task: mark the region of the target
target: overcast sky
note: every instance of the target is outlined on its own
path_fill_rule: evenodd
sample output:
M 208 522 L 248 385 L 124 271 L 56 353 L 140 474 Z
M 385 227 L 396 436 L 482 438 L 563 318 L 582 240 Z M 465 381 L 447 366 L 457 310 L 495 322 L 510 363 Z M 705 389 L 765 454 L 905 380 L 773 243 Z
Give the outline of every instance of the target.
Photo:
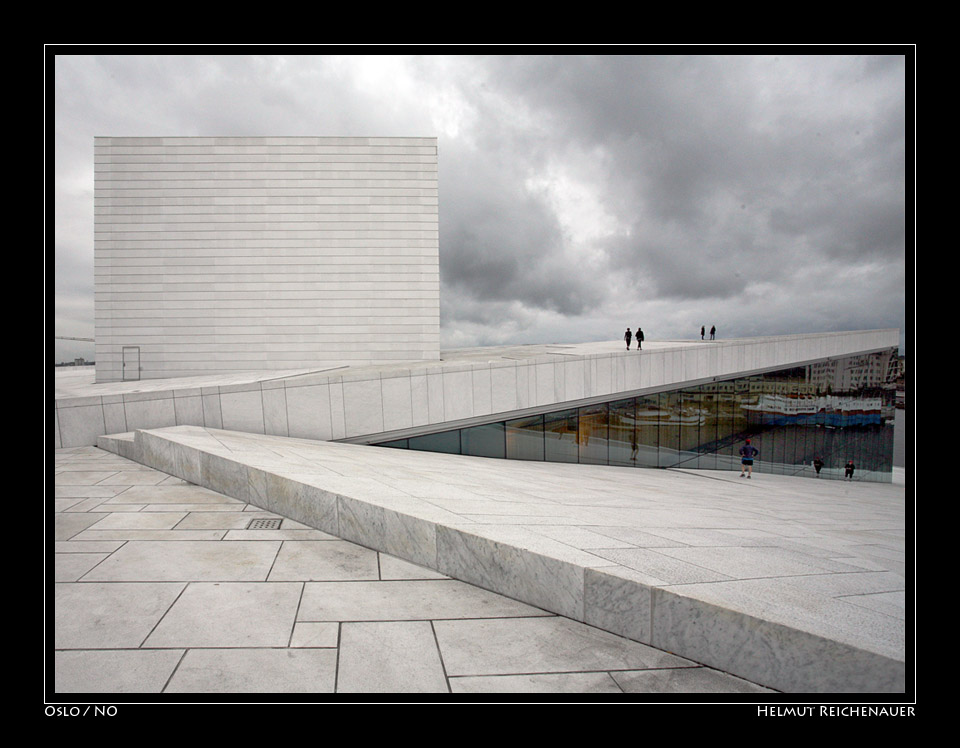
M 602 55 L 592 56 L 90 56 L 58 56 L 53 71 L 55 150 L 55 269 L 55 319 L 47 318 L 48 335 L 93 337 L 93 137 L 98 136 L 262 136 L 267 135 L 436 136 L 439 140 L 441 311 L 441 347 L 620 339 L 625 328 L 642 327 L 648 339 L 695 338 L 701 326 L 717 325 L 719 337 L 896 327 L 905 334 L 906 274 L 906 219 L 914 201 L 905 189 L 915 147 L 905 125 L 914 115 L 905 58 L 893 55 Z M 56 343 L 55 359 L 93 358 L 93 345 Z

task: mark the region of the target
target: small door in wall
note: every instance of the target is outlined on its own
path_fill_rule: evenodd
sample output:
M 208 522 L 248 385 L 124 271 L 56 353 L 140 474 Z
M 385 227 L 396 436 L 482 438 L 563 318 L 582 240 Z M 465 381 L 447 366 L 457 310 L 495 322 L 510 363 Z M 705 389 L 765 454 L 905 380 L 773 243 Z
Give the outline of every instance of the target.
M 122 349 L 122 381 L 138 381 L 140 378 L 140 350 L 139 346 L 124 346 Z

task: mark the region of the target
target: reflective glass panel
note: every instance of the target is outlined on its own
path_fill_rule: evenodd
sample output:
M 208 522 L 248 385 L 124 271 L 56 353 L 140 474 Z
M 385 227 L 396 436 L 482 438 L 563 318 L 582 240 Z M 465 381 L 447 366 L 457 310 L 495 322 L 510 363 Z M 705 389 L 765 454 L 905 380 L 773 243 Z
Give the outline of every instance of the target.
M 673 392 L 660 393 L 659 426 L 659 440 L 658 465 L 662 467 L 671 467 L 677 465 L 679 460 L 680 432 L 680 425 L 682 418 L 681 395 L 677 391 Z
M 815 464 L 821 464 L 820 478 L 843 478 L 845 463 L 854 462 L 856 480 L 891 480 L 896 396 L 897 350 L 849 357 L 672 391 L 439 433 L 384 442 L 381 446 L 516 459 L 664 467 L 677 466 L 740 470 L 739 450 L 748 436 L 759 453 L 753 471 L 816 476 Z
M 658 463 L 659 433 L 659 414 L 660 408 L 658 395 L 636 397 L 637 403 L 636 419 L 637 429 L 637 444 L 638 448 L 636 462 L 639 466 L 656 467 Z
M 578 434 L 579 454 L 580 463 L 599 464 L 608 464 L 608 407 L 606 403 L 579 409 L 579 430 Z
M 408 439 L 400 439 L 387 442 L 382 442 L 376 445 L 386 447 L 395 448 L 408 449 Z
M 609 464 L 614 465 L 635 466 L 637 462 L 637 455 L 639 448 L 636 429 L 636 402 L 634 398 L 612 402 L 609 408 L 608 439 L 609 449 Z
M 735 453 L 733 446 L 737 440 L 736 421 L 735 414 L 737 410 L 736 380 L 717 382 L 717 432 L 715 454 L 717 469 L 736 469 Z
M 678 467 L 699 468 L 700 434 L 701 422 L 703 417 L 701 411 L 701 394 L 699 386 L 683 389 L 680 394 L 679 439 Z
M 456 454 L 460 453 L 460 430 L 452 430 L 434 434 L 412 437 L 408 440 L 410 449 L 424 451 L 440 452 Z
M 544 439 L 545 459 L 548 461 L 577 463 L 579 454 L 578 441 L 578 418 L 576 409 L 562 411 L 557 411 L 544 415 Z
M 541 414 L 530 418 L 524 418 L 507 421 L 505 425 L 506 449 L 507 459 L 544 460 L 544 418 Z
M 700 448 L 699 469 L 717 469 L 717 454 L 718 412 L 719 402 L 718 387 L 715 382 L 701 386 L 701 397 L 700 412 L 701 416 L 700 437 Z
M 504 422 L 495 423 L 461 429 L 461 453 L 467 455 L 497 458 L 502 458 L 506 457 L 505 448 Z

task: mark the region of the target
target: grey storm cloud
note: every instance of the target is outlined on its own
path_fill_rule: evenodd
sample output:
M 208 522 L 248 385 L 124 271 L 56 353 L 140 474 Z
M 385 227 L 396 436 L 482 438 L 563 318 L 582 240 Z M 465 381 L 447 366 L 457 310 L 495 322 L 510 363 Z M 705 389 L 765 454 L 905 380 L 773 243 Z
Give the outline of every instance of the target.
M 587 278 L 569 272 L 562 260 L 564 236 L 556 215 L 539 196 L 524 188 L 522 179 L 510 171 L 510 166 L 480 154 L 463 154 L 449 159 L 442 168 L 442 183 L 440 244 L 452 251 L 443 253 L 441 276 L 446 285 L 470 296 L 495 301 L 515 301 L 567 315 L 577 315 L 600 300 L 601 290 Z
M 92 140 L 95 135 L 437 135 L 439 144 L 441 310 L 445 340 L 457 344 L 556 340 L 560 330 L 584 340 L 618 337 L 623 325 L 642 323 L 649 336 L 693 336 L 709 315 L 727 335 L 904 325 L 905 310 L 907 199 L 907 66 L 905 55 L 766 55 L 752 55 L 454 55 L 384 58 L 376 56 L 176 55 L 59 56 L 55 65 L 57 204 L 58 287 L 85 287 L 59 276 L 92 272 L 92 189 Z

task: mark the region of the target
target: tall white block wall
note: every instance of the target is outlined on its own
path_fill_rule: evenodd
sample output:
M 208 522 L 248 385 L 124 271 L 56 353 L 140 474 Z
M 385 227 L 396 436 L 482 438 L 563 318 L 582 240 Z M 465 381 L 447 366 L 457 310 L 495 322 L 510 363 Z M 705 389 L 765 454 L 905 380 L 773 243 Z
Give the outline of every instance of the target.
M 438 143 L 435 138 L 239 137 L 99 137 L 95 139 L 95 247 L 96 375 L 101 382 L 264 370 L 319 369 L 335 366 L 439 359 Z

